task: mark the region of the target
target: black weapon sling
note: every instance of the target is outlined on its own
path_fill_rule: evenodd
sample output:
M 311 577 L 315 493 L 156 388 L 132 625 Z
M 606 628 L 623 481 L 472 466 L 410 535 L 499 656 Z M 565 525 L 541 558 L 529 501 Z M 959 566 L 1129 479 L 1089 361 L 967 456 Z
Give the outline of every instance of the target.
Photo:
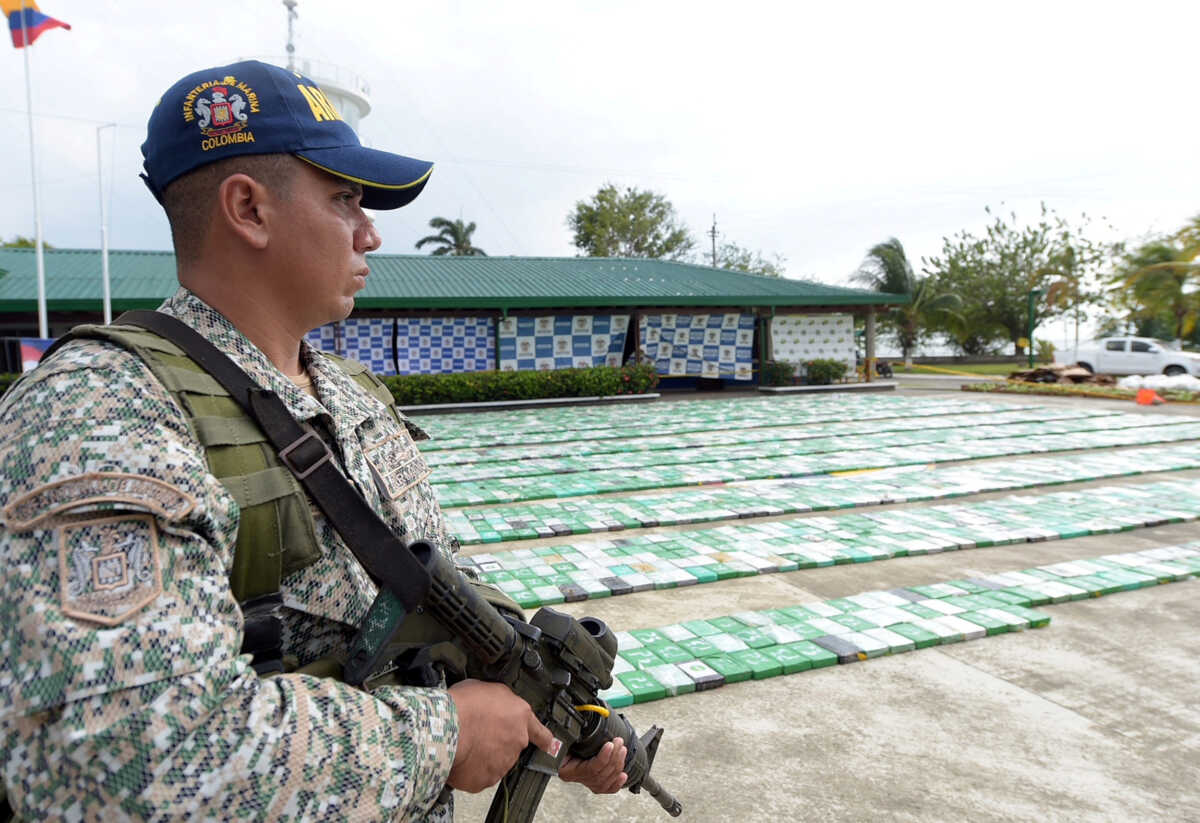
M 275 392 L 259 386 L 225 354 L 186 323 L 158 311 L 137 310 L 124 313 L 114 323 L 134 325 L 149 330 L 173 342 L 224 387 L 236 403 L 259 425 L 284 463 L 323 512 L 353 554 L 382 589 L 350 648 L 379 650 L 379 642 L 366 642 L 368 630 L 376 634 L 380 628 L 372 623 L 373 613 L 396 613 L 397 607 L 411 615 L 425 599 L 431 584 L 428 570 L 338 469 L 326 441 L 295 419 Z M 352 667 L 360 676 L 345 678 L 355 685 L 361 685 L 365 665 L 364 661 Z

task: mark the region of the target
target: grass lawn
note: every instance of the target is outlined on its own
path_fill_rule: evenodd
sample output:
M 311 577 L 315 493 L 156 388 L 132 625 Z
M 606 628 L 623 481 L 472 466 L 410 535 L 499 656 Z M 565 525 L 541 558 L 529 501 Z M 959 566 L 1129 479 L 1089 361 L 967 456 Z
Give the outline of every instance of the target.
M 993 393 L 1002 393 L 1055 396 L 1079 396 L 1105 399 L 1134 400 L 1137 394 L 1136 390 L 1116 387 L 1085 384 L 1062 385 L 1058 384 L 1043 384 L 1012 382 L 983 382 L 985 383 L 965 384 L 961 386 L 962 391 Z M 1200 403 L 1200 392 L 1180 391 L 1161 391 L 1157 393 L 1168 402 L 1183 403 Z
M 914 364 L 909 370 L 898 364 L 896 360 L 891 360 L 895 374 L 944 374 L 951 373 L 968 374 L 982 376 L 997 376 L 1006 377 L 1013 371 L 1023 370 L 1027 369 L 1027 360 L 1019 363 L 965 364 L 949 364 L 933 366 L 927 366 L 920 364 Z M 1034 365 L 1049 365 L 1038 363 Z

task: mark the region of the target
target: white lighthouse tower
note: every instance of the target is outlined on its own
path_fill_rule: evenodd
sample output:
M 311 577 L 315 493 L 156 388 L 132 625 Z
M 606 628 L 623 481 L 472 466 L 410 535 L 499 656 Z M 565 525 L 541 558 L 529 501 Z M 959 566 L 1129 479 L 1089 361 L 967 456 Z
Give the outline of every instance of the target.
M 263 57 L 264 61 L 285 65 L 290 70 L 298 72 L 315 81 L 343 118 L 358 133 L 361 119 L 368 115 L 371 109 L 369 86 L 364 78 L 349 69 L 333 63 L 296 56 L 294 42 L 294 24 L 298 16 L 296 9 L 297 0 L 281 0 L 287 11 L 288 33 L 285 57 Z

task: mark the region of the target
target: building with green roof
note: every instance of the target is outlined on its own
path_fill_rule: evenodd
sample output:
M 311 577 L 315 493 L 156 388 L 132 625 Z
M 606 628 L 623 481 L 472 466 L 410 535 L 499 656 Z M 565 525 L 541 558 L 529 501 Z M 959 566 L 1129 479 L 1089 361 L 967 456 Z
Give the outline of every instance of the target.
M 626 317 L 627 328 L 640 329 L 639 345 L 646 344 L 646 329 L 668 317 L 675 325 L 697 317 L 719 327 L 718 317 L 737 314 L 746 328 L 753 322 L 755 362 L 772 357 L 771 324 L 773 317 L 834 315 L 866 318 L 868 357 L 872 352 L 875 312 L 906 301 L 905 297 L 806 281 L 775 278 L 668 260 L 596 258 L 467 257 L 369 254 L 371 271 L 348 325 L 371 323 L 373 333 L 396 318 L 430 319 L 471 318 L 494 332 L 496 345 L 488 347 L 491 368 L 501 367 L 502 334 L 521 318 L 573 317 Z M 47 309 L 52 337 L 79 323 L 102 321 L 101 252 L 90 249 L 53 249 L 45 251 Z M 110 251 L 109 259 L 113 316 L 128 309 L 156 307 L 177 288 L 174 253 L 153 251 Z M 33 249 L 0 249 L 0 336 L 34 337 L 37 329 L 36 261 Z M 631 340 L 625 340 L 623 357 L 636 352 Z M 341 328 L 326 331 L 325 339 L 340 339 Z

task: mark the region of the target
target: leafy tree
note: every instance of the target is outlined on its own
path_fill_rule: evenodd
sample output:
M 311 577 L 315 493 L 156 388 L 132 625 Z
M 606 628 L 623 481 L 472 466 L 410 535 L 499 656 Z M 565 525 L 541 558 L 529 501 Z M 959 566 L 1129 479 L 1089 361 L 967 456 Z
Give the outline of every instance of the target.
M 725 242 L 718 248 L 716 264 L 718 268 L 728 269 L 778 278 L 784 275 L 786 262 L 786 258 L 778 254 L 773 254 L 774 260 L 770 261 L 764 258 L 761 251 L 753 251 L 734 242 Z
M 621 191 L 612 183 L 601 187 L 589 201 L 578 201 L 566 221 L 573 234 L 573 243 L 586 256 L 647 258 L 686 259 L 696 244 L 685 226 L 679 222 L 673 206 L 663 195 L 630 187 Z
M 451 221 L 442 217 L 434 217 L 428 222 L 431 228 L 438 230 L 436 234 L 426 236 L 416 242 L 415 247 L 420 249 L 429 244 L 438 244 L 429 254 L 436 256 L 450 255 L 455 256 L 487 256 L 483 250 L 472 245 L 472 237 L 477 225 L 473 222 L 465 225 L 461 219 Z
M 935 280 L 938 292 L 958 294 L 962 300 L 960 318 L 949 318 L 942 327 L 965 351 L 981 345 L 985 348 L 1002 339 L 1012 343 L 1017 356 L 1024 353 L 1018 342 L 1028 334 L 1028 294 L 1037 287 L 1053 299 L 1038 301 L 1035 321 L 1073 310 L 1083 320 L 1083 306 L 1099 301 L 1101 294 L 1095 286 L 1100 269 L 1112 253 L 1112 248 L 1093 241 L 1043 204 L 1038 222 L 1023 226 L 1012 212 L 1007 218 L 996 216 L 980 238 L 964 231 L 943 239 L 942 254 L 923 261 L 924 272 Z M 1090 222 L 1084 214 L 1083 224 Z
M 15 235 L 13 239 L 0 242 L 0 248 L 27 248 L 32 249 L 36 247 L 36 238 L 27 237 L 20 235 Z M 43 241 L 43 249 L 53 249 L 54 246 Z
M 915 274 L 900 241 L 894 237 L 870 248 L 863 262 L 851 277 L 851 281 L 868 287 L 877 292 L 907 296 L 910 300 L 907 304 L 890 307 L 881 319 L 882 324 L 894 334 L 901 348 L 907 368 L 912 366 L 912 353 L 930 329 L 939 321 L 944 321 L 950 316 L 955 316 L 962 301 L 956 294 L 937 291 L 936 285 L 930 277 L 919 278 Z
M 1081 323 L 1086 321 L 1092 308 L 1105 306 L 1111 301 L 1106 285 L 1101 281 L 1100 272 L 1111 265 L 1112 260 L 1124 252 L 1123 243 L 1107 244 L 1093 241 L 1081 230 L 1076 230 L 1060 217 L 1054 215 L 1057 238 L 1047 267 L 1041 272 L 1048 277 L 1044 298 L 1048 313 L 1068 317 L 1073 321 L 1075 343 L 1078 347 Z M 1086 214 L 1081 217 L 1084 227 L 1091 223 Z

